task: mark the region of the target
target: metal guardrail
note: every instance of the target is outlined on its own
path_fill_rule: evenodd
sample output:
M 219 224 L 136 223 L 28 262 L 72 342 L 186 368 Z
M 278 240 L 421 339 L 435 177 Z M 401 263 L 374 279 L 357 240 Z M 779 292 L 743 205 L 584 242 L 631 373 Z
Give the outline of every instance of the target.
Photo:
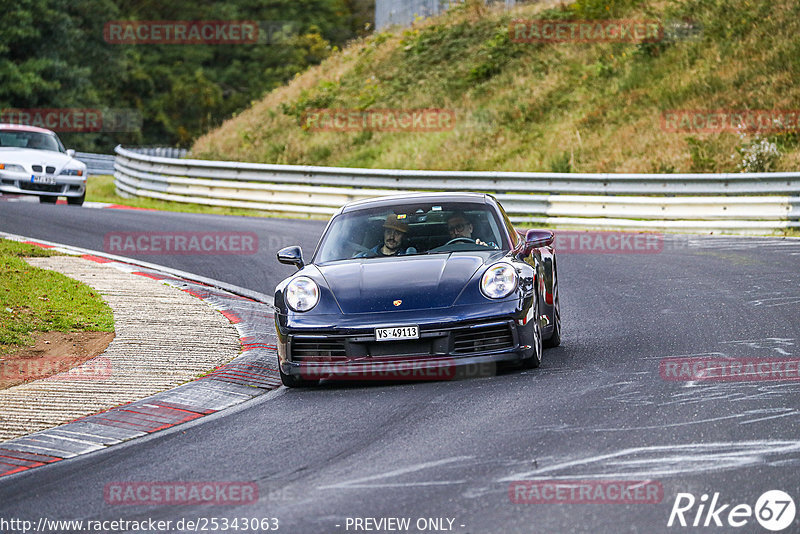
M 114 167 L 115 155 L 76 152 L 74 157 L 87 165 L 87 171 L 89 175 L 112 175 L 114 172 Z
M 375 0 L 375 25 L 378 30 L 382 30 L 391 25 L 409 26 L 418 18 L 423 18 L 436 15 L 448 9 L 453 4 L 460 4 L 462 0 Z M 486 5 L 504 5 L 507 9 L 513 7 L 518 3 L 531 0 L 483 0 Z
M 800 226 L 800 173 L 682 174 L 592 174 L 386 170 L 261 164 L 170 158 L 146 155 L 117 146 L 114 177 L 117 190 L 122 196 L 140 196 L 180 202 L 255 209 L 294 215 L 328 216 L 347 201 L 408 191 L 475 191 L 492 193 L 500 200 L 512 220 L 519 223 L 541 223 L 549 226 L 739 232 L 765 232 Z
M 188 150 L 184 148 L 166 147 L 154 147 L 150 148 L 146 147 L 130 149 L 134 152 L 146 155 L 170 158 L 184 158 L 188 152 Z
M 114 164 L 116 156 L 112 154 L 101 154 L 95 153 L 75 152 L 75 159 L 86 164 L 88 174 L 93 175 L 114 175 Z M 182 158 L 188 153 L 187 149 L 168 147 L 158 147 L 154 148 L 139 148 L 131 149 L 132 151 L 140 154 L 172 158 Z

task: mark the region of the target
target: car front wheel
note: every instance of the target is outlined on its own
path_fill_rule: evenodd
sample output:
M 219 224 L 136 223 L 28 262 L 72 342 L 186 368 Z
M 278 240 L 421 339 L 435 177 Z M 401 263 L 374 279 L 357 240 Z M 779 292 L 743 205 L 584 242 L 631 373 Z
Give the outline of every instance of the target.
M 85 200 L 85 193 L 79 197 L 67 197 L 67 201 L 69 205 L 73 205 L 82 206 Z
M 527 327 L 532 329 L 533 338 L 532 342 L 533 344 L 534 354 L 530 358 L 523 360 L 523 367 L 529 369 L 538 368 L 541 364 L 543 352 L 543 345 L 539 303 L 538 298 L 537 297 L 536 308 L 532 320 L 528 322 Z
M 561 343 L 561 327 L 560 304 L 558 288 L 558 280 L 556 268 L 554 263 L 554 271 L 553 276 L 554 276 L 553 299 L 553 328 L 551 336 L 546 340 L 544 342 L 544 347 L 549 348 L 558 347 Z

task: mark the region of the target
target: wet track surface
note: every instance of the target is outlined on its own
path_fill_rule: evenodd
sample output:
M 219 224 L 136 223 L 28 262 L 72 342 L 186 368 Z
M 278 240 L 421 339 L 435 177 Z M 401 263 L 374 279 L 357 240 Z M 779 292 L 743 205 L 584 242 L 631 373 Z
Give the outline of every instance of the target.
M 666 528 L 677 493 L 719 494 L 720 503 L 754 505 L 764 490 L 786 490 L 800 505 L 800 384 L 797 380 L 669 381 L 660 376 L 662 359 L 682 357 L 747 358 L 800 358 L 800 242 L 769 238 L 668 237 L 664 251 L 653 254 L 560 254 L 558 264 L 564 330 L 562 347 L 546 351 L 541 369 L 505 372 L 495 377 L 449 382 L 332 385 L 308 390 L 281 390 L 222 413 L 110 449 L 0 480 L 0 517 L 82 519 L 279 518 L 281 532 L 347 532 L 347 517 L 409 517 L 415 533 L 417 518 L 453 518 L 452 532 L 767 532 L 751 517 L 743 528 Z M 100 250 L 106 231 L 220 231 L 257 233 L 261 245 L 256 255 L 139 256 L 143 259 L 268 293 L 293 268 L 277 264 L 275 250 L 298 242 L 310 254 L 324 225 L 319 222 L 94 209 L 0 202 L 0 230 Z M 106 504 L 103 489 L 111 482 L 191 481 L 255 481 L 260 495 L 257 503 L 237 506 L 130 506 Z M 656 480 L 664 489 L 659 504 L 518 504 L 510 500 L 509 487 L 514 480 Z M 799 518 L 785 532 L 800 532 Z M 697 505 L 686 518 L 694 520 Z

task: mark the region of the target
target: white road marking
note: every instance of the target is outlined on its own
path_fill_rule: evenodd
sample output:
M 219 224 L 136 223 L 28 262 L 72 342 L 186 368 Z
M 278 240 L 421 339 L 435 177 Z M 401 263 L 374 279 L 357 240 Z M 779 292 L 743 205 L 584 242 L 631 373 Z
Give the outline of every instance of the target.
M 749 424 L 762 421 L 774 419 L 799 414 L 800 412 L 796 411 L 797 410 L 792 410 L 792 411 L 782 414 L 770 416 L 752 420 L 739 422 L 739 424 Z
M 604 479 L 624 477 L 652 478 L 747 467 L 772 463 L 766 457 L 800 453 L 800 441 L 760 441 L 698 443 L 628 448 L 611 453 L 564 462 L 534 470 L 518 473 L 499 479 L 499 483 L 538 478 L 565 479 L 585 478 L 592 479 Z M 579 467 L 587 467 L 598 472 L 577 472 Z M 775 458 L 775 461 L 785 461 L 791 458 Z

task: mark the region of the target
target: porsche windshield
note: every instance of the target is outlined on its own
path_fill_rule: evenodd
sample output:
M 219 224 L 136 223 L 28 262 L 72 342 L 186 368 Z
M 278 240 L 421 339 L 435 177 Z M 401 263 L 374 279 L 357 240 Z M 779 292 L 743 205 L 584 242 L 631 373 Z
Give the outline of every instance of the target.
M 341 214 L 333 220 L 323 239 L 315 259 L 315 264 L 349 259 L 446 253 L 465 251 L 486 251 L 509 248 L 507 239 L 500 229 L 500 222 L 492 209 L 485 204 L 444 203 L 408 206 L 393 206 L 361 210 Z

